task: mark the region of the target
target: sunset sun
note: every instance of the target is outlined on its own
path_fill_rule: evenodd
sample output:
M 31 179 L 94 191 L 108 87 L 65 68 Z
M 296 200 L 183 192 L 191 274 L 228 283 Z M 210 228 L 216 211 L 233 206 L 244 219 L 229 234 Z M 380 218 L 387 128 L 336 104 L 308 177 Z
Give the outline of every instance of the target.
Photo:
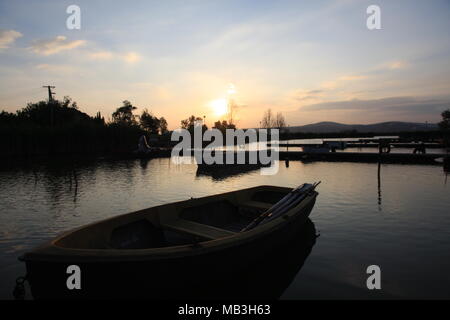
M 210 105 L 213 110 L 215 115 L 220 117 L 221 116 L 225 115 L 228 111 L 228 101 L 225 99 L 218 99 L 210 102 Z

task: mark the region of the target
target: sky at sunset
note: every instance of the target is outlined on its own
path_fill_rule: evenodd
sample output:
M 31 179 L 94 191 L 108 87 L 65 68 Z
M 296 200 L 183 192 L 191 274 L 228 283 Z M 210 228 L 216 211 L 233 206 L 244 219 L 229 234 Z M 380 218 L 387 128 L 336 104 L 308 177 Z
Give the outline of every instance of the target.
M 441 111 L 450 107 L 450 1 L 253 1 L 247 0 L 209 1 L 30 1 L 0 1 L 0 110 L 15 111 L 30 102 L 46 98 L 45 85 L 55 85 L 56 99 L 68 95 L 78 102 L 80 110 L 92 115 L 99 111 L 107 118 L 125 99 L 130 101 L 141 110 L 146 107 L 157 116 L 165 116 L 171 129 L 179 127 L 180 121 L 190 115 L 206 116 L 207 126 L 221 117 L 224 99 L 233 98 L 237 105 L 234 117 L 239 127 L 257 127 L 267 107 L 284 114 L 287 122 L 291 126 L 323 121 L 364 124 L 385 121 L 438 122 Z M 74 3 L 81 8 L 81 30 L 69 30 L 66 26 L 66 8 Z M 368 30 L 366 8 L 374 3 L 381 8 L 381 30 Z

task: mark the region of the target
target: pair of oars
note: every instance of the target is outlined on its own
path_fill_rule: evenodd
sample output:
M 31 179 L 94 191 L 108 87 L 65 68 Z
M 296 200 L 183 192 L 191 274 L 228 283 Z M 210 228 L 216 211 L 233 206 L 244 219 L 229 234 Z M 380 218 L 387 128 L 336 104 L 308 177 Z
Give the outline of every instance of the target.
M 292 208 L 299 204 L 306 196 L 308 194 L 314 190 L 321 182 L 319 182 L 312 184 L 303 184 L 298 187 L 294 189 L 285 196 L 279 201 L 252 221 L 252 222 L 241 230 L 241 232 L 247 231 L 255 227 L 260 224 L 264 221 L 269 221 L 273 219 Z

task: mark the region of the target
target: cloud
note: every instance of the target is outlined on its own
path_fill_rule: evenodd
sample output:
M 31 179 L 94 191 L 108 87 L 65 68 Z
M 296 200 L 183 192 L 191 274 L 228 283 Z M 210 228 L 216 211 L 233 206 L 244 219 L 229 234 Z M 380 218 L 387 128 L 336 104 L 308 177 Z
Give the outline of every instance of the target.
M 137 90 L 137 91 L 149 93 L 151 95 L 152 99 L 165 100 L 172 98 L 172 91 L 168 86 L 162 85 L 157 85 L 153 83 L 149 82 L 136 82 L 130 84 L 130 90 Z
M 127 63 L 132 64 L 133 64 L 141 60 L 141 56 L 137 53 L 136 52 L 120 53 L 115 53 L 108 51 L 98 51 L 96 52 L 92 52 L 88 54 L 88 57 L 93 60 L 103 60 L 103 61 L 115 59 L 119 59 Z
M 0 30 L 0 50 L 8 48 L 16 39 L 21 37 L 23 36 L 20 32 L 13 30 Z
M 319 94 L 323 92 L 323 90 L 312 90 L 305 92 L 309 95 Z
M 112 52 L 106 51 L 97 51 L 99 52 L 94 52 L 89 54 L 89 56 L 91 59 L 98 60 L 108 60 L 112 59 L 114 55 Z
M 332 90 L 330 89 L 335 89 L 341 85 L 344 83 L 342 82 L 354 81 L 359 80 L 363 80 L 368 78 L 368 76 L 364 75 L 343 75 L 334 80 L 321 82 L 321 86 L 322 88 Z
M 51 65 L 47 64 L 38 64 L 40 65 L 36 65 L 36 68 L 41 70 L 43 69 L 47 69 L 51 67 Z
M 325 89 L 330 90 L 337 88 L 338 84 L 338 81 L 326 81 L 322 82 L 320 86 Z
M 347 76 L 342 76 L 337 80 L 346 81 L 350 81 L 366 79 L 367 77 L 368 76 L 360 75 L 345 75 Z
M 313 102 L 317 102 L 317 98 L 318 99 L 322 96 L 325 91 L 323 90 L 315 89 L 317 90 L 310 90 L 306 91 L 302 90 L 296 90 L 293 94 L 293 98 L 294 100 L 303 102 L 304 101 L 309 101 L 309 103 Z
M 393 70 L 400 69 L 404 69 L 408 66 L 407 62 L 403 61 L 395 61 L 391 62 L 386 65 L 388 69 Z
M 44 71 L 53 73 L 66 74 L 72 73 L 78 70 L 74 66 L 57 64 L 39 64 L 35 66 L 36 69 Z
M 404 111 L 420 113 L 433 113 L 440 112 L 450 106 L 450 98 L 426 98 L 404 97 L 391 97 L 387 98 L 366 100 L 355 99 L 342 101 L 335 101 L 325 102 L 307 105 L 300 107 L 299 110 L 304 111 L 338 110 L 352 110 L 395 111 Z
M 132 64 L 137 62 L 141 59 L 140 55 L 134 52 L 131 52 L 124 54 L 122 57 L 125 62 Z
M 388 61 L 380 64 L 376 66 L 376 67 L 369 71 L 370 72 L 374 73 L 381 72 L 396 70 L 405 69 L 409 67 L 410 65 L 407 61 L 403 60 L 394 60 L 392 61 Z
M 81 46 L 85 45 L 86 41 L 84 40 L 80 40 L 68 41 L 65 36 L 58 36 L 53 39 L 47 40 L 37 40 L 33 42 L 30 49 L 34 52 L 38 54 L 45 55 L 45 56 L 52 55 L 58 53 L 62 51 L 74 49 Z

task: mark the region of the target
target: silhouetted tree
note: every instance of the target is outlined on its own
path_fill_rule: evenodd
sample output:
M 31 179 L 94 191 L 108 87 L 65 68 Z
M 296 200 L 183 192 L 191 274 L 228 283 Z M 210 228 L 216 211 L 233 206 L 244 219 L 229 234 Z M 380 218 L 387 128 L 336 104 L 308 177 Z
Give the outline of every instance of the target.
M 261 121 L 261 127 L 264 128 L 279 128 L 279 129 L 286 126 L 285 118 L 284 117 L 281 112 L 279 112 L 275 115 L 273 114 L 271 109 L 269 108 L 264 114 L 263 118 Z
M 97 124 L 101 125 L 105 125 L 105 120 L 103 116 L 102 118 L 100 111 L 99 111 L 93 119 Z
M 167 122 L 164 117 L 159 118 L 159 119 L 146 109 L 144 109 L 139 119 L 141 127 L 148 132 L 154 134 L 163 134 L 167 132 L 167 126 L 168 126 Z
M 116 111 L 112 114 L 113 122 L 117 124 L 128 126 L 133 126 L 137 125 L 136 117 L 133 113 L 133 111 L 137 109 L 136 107 L 131 104 L 128 100 L 124 100 L 126 101 L 123 101 L 123 106 L 120 107 L 116 109 Z
M 164 133 L 168 132 L 168 124 L 165 118 L 163 117 L 162 116 L 159 120 L 159 125 L 160 133 L 162 134 L 166 134 Z
M 203 118 L 199 117 L 194 117 L 196 116 L 192 115 L 190 117 L 181 121 L 181 128 L 186 129 L 188 130 L 193 129 L 194 126 L 196 121 L 203 121 Z
M 281 112 L 278 112 L 275 119 L 274 127 L 281 129 L 282 128 L 286 126 L 286 124 L 285 119 Z
M 42 101 L 35 103 L 28 103 L 28 106 L 17 112 L 17 116 L 20 123 L 25 123 L 43 126 L 54 126 L 75 124 L 83 122 L 85 123 L 89 122 L 92 123 L 93 118 L 86 114 L 78 110 L 77 103 L 67 96 L 65 96 L 62 101 L 56 100 L 48 101 Z
M 264 114 L 263 118 L 261 122 L 261 127 L 264 128 L 271 128 L 275 126 L 275 120 L 276 120 L 273 114 L 271 109 L 269 108 Z
M 150 112 L 146 109 L 144 109 L 140 117 L 140 124 L 143 129 L 150 133 L 157 134 L 159 133 L 160 127 L 160 121 L 157 117 L 153 116 L 151 112 Z
M 233 124 L 229 124 L 226 120 L 220 121 L 221 120 L 214 122 L 214 126 L 213 128 L 220 130 L 224 135 L 226 131 L 226 129 L 236 129 L 236 126 Z
M 229 99 L 228 104 L 227 113 L 228 117 L 228 121 L 227 121 L 229 125 L 234 125 L 234 118 L 236 111 L 238 107 L 237 103 L 233 100 L 235 99 Z
M 441 113 L 442 119 L 442 120 L 439 124 L 439 128 L 444 131 L 446 131 L 450 130 L 450 109 L 447 109 Z
M 442 120 L 439 124 L 439 128 L 441 129 L 443 141 L 445 146 L 448 148 L 450 147 L 450 109 L 447 109 L 441 113 L 442 119 Z
M 0 125 L 1 127 L 12 126 L 16 125 L 18 121 L 17 116 L 18 115 L 9 112 L 3 111 L 0 114 Z
M 190 117 L 181 121 L 181 128 L 185 129 L 192 133 L 194 132 L 194 128 L 197 121 L 199 121 L 203 122 L 203 118 L 194 116 L 195 115 L 191 115 Z M 202 132 L 204 132 L 208 129 L 206 125 L 204 123 L 202 126 Z

